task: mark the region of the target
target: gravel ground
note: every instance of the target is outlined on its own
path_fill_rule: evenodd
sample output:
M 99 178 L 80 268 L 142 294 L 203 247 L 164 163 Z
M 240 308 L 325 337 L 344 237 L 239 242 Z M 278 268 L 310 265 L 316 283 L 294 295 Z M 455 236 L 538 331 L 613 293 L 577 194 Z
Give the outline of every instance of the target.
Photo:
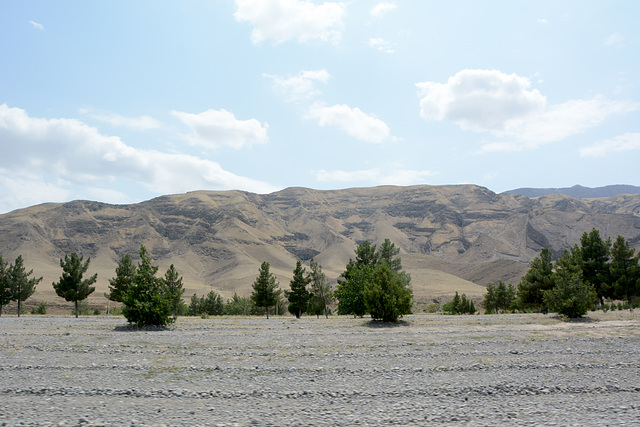
M 123 318 L 0 317 L 0 426 L 31 425 L 95 426 L 100 425 L 210 425 L 214 426 L 275 425 L 279 426 L 354 425 L 639 425 L 640 417 L 640 312 L 594 314 L 589 321 L 570 323 L 542 315 L 446 316 L 428 315 L 408 317 L 402 326 L 371 325 L 367 320 L 338 317 L 327 319 L 305 318 L 181 318 L 173 328 L 162 330 L 130 330 Z

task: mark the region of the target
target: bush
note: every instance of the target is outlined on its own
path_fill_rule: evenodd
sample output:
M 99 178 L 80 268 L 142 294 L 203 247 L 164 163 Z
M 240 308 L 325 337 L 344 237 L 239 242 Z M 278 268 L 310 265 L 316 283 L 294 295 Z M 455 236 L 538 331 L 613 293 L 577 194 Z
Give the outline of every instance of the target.
M 464 314 L 472 314 L 476 313 L 476 309 L 474 304 L 472 300 L 467 298 L 465 294 L 459 296 L 457 290 L 453 299 L 453 300 L 443 305 L 443 312 L 446 314 L 451 314 L 455 315 Z
M 411 313 L 413 294 L 411 288 L 406 285 L 403 280 L 403 276 L 390 268 L 386 261 L 373 269 L 373 276 L 370 282 L 365 283 L 364 294 L 364 299 L 367 310 L 371 315 L 374 320 L 381 320 L 384 322 L 396 322 L 400 316 Z
M 45 315 L 47 311 L 47 303 L 43 301 L 36 307 L 32 308 L 31 314 L 40 315 Z

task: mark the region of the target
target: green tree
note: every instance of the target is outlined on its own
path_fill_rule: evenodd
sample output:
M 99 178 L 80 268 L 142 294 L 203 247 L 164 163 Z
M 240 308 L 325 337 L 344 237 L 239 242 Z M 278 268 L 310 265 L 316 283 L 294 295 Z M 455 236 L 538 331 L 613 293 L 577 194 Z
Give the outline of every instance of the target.
M 135 323 L 138 327 L 142 327 L 150 325 L 165 326 L 173 321 L 172 314 L 171 294 L 167 290 L 163 279 L 156 277 L 158 267 L 152 265 L 152 260 L 150 255 L 144 245 L 140 246 L 140 259 L 129 290 L 125 295 L 123 299 L 123 314 L 129 323 Z
M 551 289 L 554 285 L 553 276 L 553 270 L 552 255 L 550 249 L 544 248 L 541 252 L 539 257 L 535 258 L 531 263 L 530 268 L 518 285 L 518 303 L 521 308 L 531 308 L 544 311 L 546 310 L 544 299 L 544 291 Z
M 309 277 L 305 276 L 306 269 L 302 265 L 300 261 L 297 261 L 296 266 L 293 272 L 293 277 L 290 283 L 291 291 L 285 291 L 285 295 L 289 302 L 288 310 L 298 318 L 307 311 L 310 294 L 306 287 L 310 281 Z
M 110 301 L 123 302 L 124 296 L 129 290 L 136 272 L 136 267 L 132 260 L 132 258 L 128 253 L 121 258 L 116 269 L 116 276 L 109 280 L 109 293 L 105 295 Z
M 314 259 L 311 259 L 310 264 L 310 270 L 309 274 L 311 298 L 310 303 L 310 312 L 318 316 L 324 313 L 325 317 L 328 318 L 328 307 L 331 303 L 333 299 L 331 288 L 321 267 Z
M 554 288 L 544 291 L 544 300 L 550 311 L 555 312 L 561 315 L 571 318 L 578 318 L 585 315 L 596 299 L 596 293 L 592 285 L 583 281 L 580 273 L 576 274 L 568 269 L 560 269 L 554 275 Z
M 183 279 L 178 273 L 173 264 L 172 263 L 166 272 L 163 280 L 163 284 L 169 298 L 174 322 L 177 318 L 177 316 L 183 303 L 182 296 L 184 292 L 183 285 Z
M 611 253 L 611 258 L 609 266 L 611 283 L 613 288 L 613 296 L 618 299 L 626 300 L 630 311 L 633 311 L 632 301 L 632 297 L 640 295 L 640 267 L 639 263 L 640 255 L 635 256 L 635 249 L 629 247 L 628 243 L 622 236 L 618 236 L 612 246 Z
M 496 284 L 487 284 L 487 291 L 484 298 L 483 305 L 487 313 L 496 313 L 500 311 L 505 311 L 513 309 L 516 299 L 516 291 L 513 285 L 509 284 L 508 287 L 504 282 L 500 281 Z
M 0 317 L 2 314 L 2 308 L 14 300 L 12 291 L 12 287 L 10 277 L 10 271 L 7 264 L 0 255 Z
M 274 276 L 270 271 L 270 263 L 264 261 L 259 269 L 259 274 L 253 284 L 253 291 L 251 295 L 251 299 L 257 307 L 261 307 L 266 309 L 267 318 L 269 318 L 269 308 L 277 304 L 281 292 L 278 288 L 279 284 Z
M 224 314 L 224 303 L 221 296 L 212 290 L 211 290 L 203 300 L 202 303 L 203 311 L 208 315 L 215 315 L 219 316 Z
M 20 317 L 21 311 L 21 303 L 32 296 L 38 283 L 42 280 L 42 277 L 38 278 L 28 278 L 33 273 L 33 269 L 27 272 L 24 266 L 24 262 L 22 257 L 20 254 L 16 259 L 14 264 L 9 267 L 9 276 L 11 284 L 11 292 L 13 299 L 18 302 L 18 317 Z
M 69 302 L 74 302 L 76 319 L 78 316 L 78 302 L 86 299 L 89 295 L 95 291 L 95 287 L 91 286 L 97 281 L 97 273 L 87 279 L 83 279 L 83 275 L 87 272 L 90 262 L 90 257 L 83 263 L 83 256 L 79 256 L 75 251 L 70 256 L 66 255 L 64 259 L 60 259 L 60 266 L 64 270 L 58 282 L 54 282 L 52 285 L 58 296 L 63 298 Z
M 366 312 L 366 305 L 364 299 L 364 291 L 365 283 L 371 280 L 373 270 L 378 263 L 378 254 L 376 251 L 376 245 L 371 245 L 370 241 L 364 241 L 355 249 L 356 259 L 350 259 L 342 275 L 342 279 L 338 278 L 338 285 L 334 295 L 338 302 L 338 314 L 352 314 L 356 317 L 362 317 Z
M 381 263 L 375 267 L 371 280 L 365 283 L 364 294 L 364 298 L 367 309 L 371 316 L 375 320 L 381 320 L 385 322 L 396 322 L 400 316 L 411 313 L 413 294 L 411 288 L 405 285 L 402 275 L 392 269 L 384 258 Z
M 603 240 L 600 236 L 599 231 L 594 228 L 588 233 L 583 233 L 580 240 L 580 260 L 582 272 L 582 279 L 593 286 L 603 311 L 605 311 L 604 298 L 612 296 L 612 289 L 610 285 L 608 261 L 611 247 L 611 239 Z

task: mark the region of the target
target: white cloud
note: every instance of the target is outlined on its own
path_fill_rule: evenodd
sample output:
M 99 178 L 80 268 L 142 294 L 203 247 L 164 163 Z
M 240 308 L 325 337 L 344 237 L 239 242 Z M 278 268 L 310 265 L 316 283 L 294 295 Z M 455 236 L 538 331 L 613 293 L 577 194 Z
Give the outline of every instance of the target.
M 397 5 L 393 2 L 381 2 L 377 4 L 371 9 L 370 14 L 375 17 L 379 17 L 395 9 L 396 9 Z
M 383 121 L 375 117 L 362 112 L 359 108 L 352 108 L 346 105 L 335 105 L 328 107 L 321 103 L 314 103 L 308 110 L 307 118 L 315 119 L 320 126 L 332 126 L 337 127 L 358 140 L 375 143 L 381 143 L 390 138 L 390 129 Z
M 584 157 L 603 157 L 613 152 L 640 151 L 640 133 L 625 133 L 625 134 L 606 140 L 590 146 L 586 147 L 580 149 L 580 155 Z
M 314 173 L 318 181 L 323 182 L 335 182 L 348 183 L 363 182 L 373 184 L 399 185 L 404 186 L 425 183 L 425 179 L 436 174 L 430 171 L 409 170 L 401 167 L 387 169 L 375 168 L 364 170 L 353 171 L 333 170 L 319 170 Z
M 145 130 L 158 129 L 161 127 L 161 123 L 157 120 L 149 116 L 145 115 L 133 118 L 131 117 L 126 117 L 115 113 L 107 112 L 100 112 L 102 111 L 95 112 L 90 109 L 84 108 L 79 110 L 80 113 L 86 115 L 91 118 L 115 127 L 122 127 L 137 130 Z
M 234 15 L 237 22 L 251 24 L 253 28 L 251 37 L 253 44 L 258 45 L 265 41 L 270 40 L 277 44 L 290 40 L 296 40 L 300 43 L 316 40 L 325 41 L 336 43 L 340 40 L 343 26 L 343 18 L 346 13 L 346 4 L 337 2 L 327 2 L 317 5 L 310 1 L 304 0 L 235 0 L 237 10 Z
M 234 114 L 224 109 L 218 110 L 209 109 L 209 110 L 197 114 L 175 111 L 170 113 L 178 118 L 191 129 L 192 133 L 188 138 L 192 144 L 212 148 L 216 148 L 226 146 L 234 148 L 240 148 L 251 145 L 255 143 L 266 143 L 268 140 L 267 132 L 268 126 L 265 122 L 264 126 L 257 119 L 240 120 L 236 119 Z
M 0 208 L 8 209 L 44 201 L 60 201 L 68 196 L 75 187 L 89 188 L 84 194 L 108 194 L 111 199 L 122 197 L 101 187 L 106 182 L 110 185 L 118 179 L 136 183 L 151 191 L 161 194 L 182 192 L 200 189 L 241 189 L 263 193 L 276 190 L 266 183 L 235 175 L 225 170 L 217 163 L 194 156 L 139 149 L 125 144 L 117 137 L 101 135 L 95 128 L 75 119 L 47 119 L 30 117 L 24 110 L 1 104 L 0 109 L 0 139 L 3 143 L 3 154 L 0 159 Z
M 615 47 L 620 48 L 624 46 L 625 38 L 625 37 L 622 33 L 618 32 L 617 32 L 607 37 L 603 43 L 604 46 L 611 47 Z
M 277 91 L 282 94 L 287 102 L 305 100 L 320 95 L 322 92 L 315 87 L 316 82 L 326 83 L 331 75 L 324 69 L 321 70 L 317 70 L 301 71 L 297 76 L 284 78 L 283 77 L 266 74 L 264 76 L 271 79 Z
M 394 53 L 395 51 L 392 44 L 389 42 L 381 38 L 370 38 L 368 43 L 370 47 L 377 49 L 379 51 L 386 53 Z
M 463 129 L 478 132 L 489 132 L 498 137 L 509 138 L 510 142 L 498 142 L 485 145 L 482 151 L 515 150 L 533 148 L 549 142 L 558 141 L 586 130 L 599 124 L 610 115 L 633 111 L 638 108 L 638 104 L 626 102 L 608 101 L 599 96 L 586 100 L 571 100 L 563 103 L 548 106 L 545 97 L 536 89 L 530 89 L 531 84 L 528 78 L 518 76 L 514 74 L 508 75 L 496 70 L 463 70 L 448 79 L 447 83 L 425 82 L 416 85 L 420 90 L 421 115 L 424 119 L 454 122 Z
M 539 18 L 538 20 L 537 18 L 537 23 L 542 24 L 543 24 L 543 25 L 548 23 L 549 21 L 547 19 L 543 18 Z
M 42 31 L 44 30 L 44 26 L 41 24 L 32 20 L 29 21 L 29 22 L 34 28 Z

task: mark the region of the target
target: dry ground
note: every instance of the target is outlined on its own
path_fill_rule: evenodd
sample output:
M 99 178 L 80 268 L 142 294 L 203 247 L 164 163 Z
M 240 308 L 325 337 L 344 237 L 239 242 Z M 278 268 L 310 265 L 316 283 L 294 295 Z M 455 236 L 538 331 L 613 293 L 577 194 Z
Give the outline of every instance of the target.
M 372 324 L 366 319 L 343 317 L 322 319 L 216 317 L 211 319 L 181 318 L 171 329 L 151 330 L 129 329 L 122 317 L 0 317 L 0 425 L 435 425 L 635 425 L 640 419 L 640 312 L 591 313 L 587 320 L 566 323 L 553 316 L 536 314 L 479 316 L 414 315 L 395 326 Z

